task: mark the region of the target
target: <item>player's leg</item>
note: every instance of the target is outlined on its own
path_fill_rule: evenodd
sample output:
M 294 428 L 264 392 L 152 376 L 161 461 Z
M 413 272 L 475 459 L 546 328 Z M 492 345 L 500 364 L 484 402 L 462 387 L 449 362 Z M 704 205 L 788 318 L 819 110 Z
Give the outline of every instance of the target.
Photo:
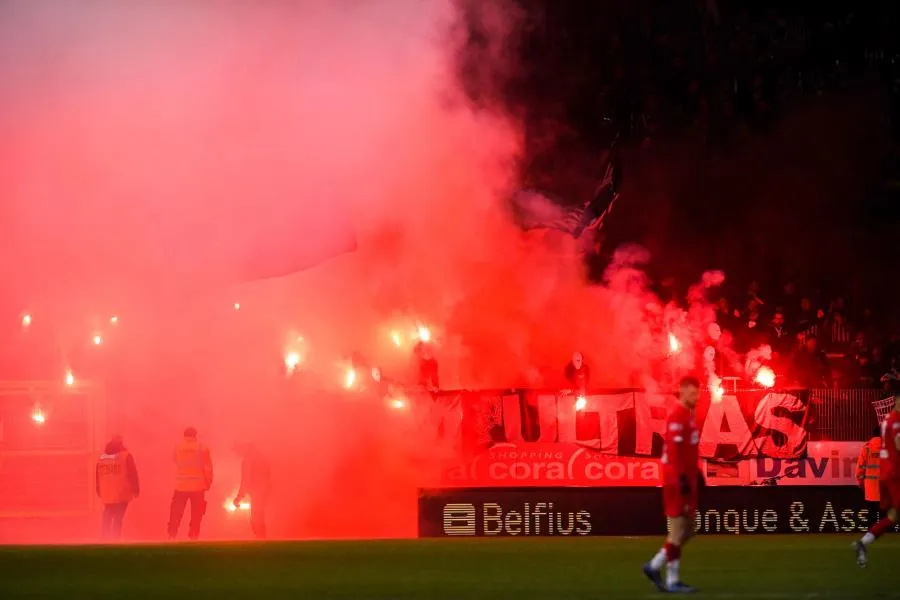
M 662 569 L 665 565 L 668 558 L 666 549 L 668 546 L 668 536 L 666 543 L 643 568 L 644 573 L 659 590 L 663 591 L 667 591 L 662 574 Z M 671 536 L 672 525 L 671 518 L 678 515 L 677 506 L 677 492 L 673 486 L 663 486 L 663 503 L 665 515 L 667 519 L 669 534 Z
M 670 531 L 665 548 L 667 564 L 666 583 L 666 589 L 670 592 L 685 593 L 694 592 L 693 588 L 683 583 L 680 577 L 680 565 L 682 548 L 693 532 L 694 521 L 687 516 L 684 515 L 670 519 Z M 693 509 L 688 512 L 693 513 Z
M 900 482 L 881 482 L 880 490 L 881 494 L 881 506 L 883 517 L 869 529 L 867 533 L 858 541 L 853 544 L 857 557 L 857 563 L 862 567 L 867 566 L 867 559 L 868 547 L 884 534 L 896 525 L 900 516 Z

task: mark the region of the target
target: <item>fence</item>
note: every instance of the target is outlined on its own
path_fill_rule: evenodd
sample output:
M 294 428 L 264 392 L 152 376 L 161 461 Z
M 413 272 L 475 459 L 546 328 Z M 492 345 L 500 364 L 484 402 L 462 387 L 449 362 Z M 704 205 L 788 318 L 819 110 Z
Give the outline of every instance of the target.
M 888 395 L 882 390 L 852 389 L 840 389 L 836 390 L 810 390 L 810 410 L 808 428 L 812 440 L 852 441 L 868 440 L 871 436 L 874 428 L 878 426 L 879 420 L 874 404 Z
M 0 382 L 0 510 L 0 518 L 19 517 L 79 516 L 89 514 L 94 506 L 93 473 L 97 435 L 103 427 L 101 403 L 102 392 L 84 383 L 70 387 L 54 382 Z

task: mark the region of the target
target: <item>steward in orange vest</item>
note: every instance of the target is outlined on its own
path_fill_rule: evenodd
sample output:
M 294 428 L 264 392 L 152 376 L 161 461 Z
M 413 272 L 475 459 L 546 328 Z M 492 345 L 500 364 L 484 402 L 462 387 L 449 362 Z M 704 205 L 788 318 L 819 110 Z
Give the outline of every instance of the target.
M 183 441 L 174 449 L 175 477 L 174 492 L 170 507 L 170 516 L 168 526 L 169 539 L 175 539 L 186 507 L 189 501 L 192 509 L 188 533 L 189 539 L 197 539 L 201 522 L 206 510 L 205 492 L 210 489 L 213 479 L 213 468 L 209 449 L 197 440 L 197 430 L 190 426 L 185 430 Z
M 104 506 L 102 521 L 102 537 L 116 539 L 121 536 L 122 524 L 129 502 L 139 495 L 139 483 L 137 469 L 133 456 L 125 449 L 121 436 L 115 436 L 106 446 L 104 453 L 100 457 L 96 466 L 96 492 Z
M 868 506 L 870 518 L 876 520 L 879 512 L 880 496 L 879 478 L 880 474 L 880 453 L 882 442 L 880 428 L 876 428 L 872 438 L 863 445 L 858 458 L 856 476 L 859 486 L 863 489 L 865 500 Z

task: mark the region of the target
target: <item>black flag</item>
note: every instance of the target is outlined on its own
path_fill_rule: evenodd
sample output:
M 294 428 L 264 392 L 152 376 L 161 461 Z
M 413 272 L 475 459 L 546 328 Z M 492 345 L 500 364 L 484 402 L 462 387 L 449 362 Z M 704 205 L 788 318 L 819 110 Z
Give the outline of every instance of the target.
M 621 162 L 614 141 L 609 150 L 603 176 L 599 182 L 591 199 L 580 205 L 572 205 L 557 197 L 538 190 L 524 189 L 518 191 L 511 197 L 511 207 L 516 224 L 524 230 L 541 229 L 553 229 L 579 238 L 585 230 L 598 230 L 618 199 L 622 176 Z

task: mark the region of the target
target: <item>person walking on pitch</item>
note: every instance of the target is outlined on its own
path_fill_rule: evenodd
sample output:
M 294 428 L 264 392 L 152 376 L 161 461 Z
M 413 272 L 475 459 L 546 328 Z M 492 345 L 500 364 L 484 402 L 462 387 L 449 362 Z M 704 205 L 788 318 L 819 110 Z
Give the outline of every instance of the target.
M 693 593 L 695 589 L 683 583 L 680 577 L 680 569 L 682 549 L 694 532 L 695 517 L 698 504 L 699 464 L 699 432 L 695 424 L 694 409 L 698 400 L 700 383 L 695 377 L 685 377 L 680 380 L 677 404 L 667 417 L 664 449 L 661 461 L 663 468 L 663 504 L 669 528 L 669 534 L 663 547 L 644 567 L 644 573 L 660 591 L 672 593 Z M 663 565 L 666 569 L 665 581 L 662 575 Z

